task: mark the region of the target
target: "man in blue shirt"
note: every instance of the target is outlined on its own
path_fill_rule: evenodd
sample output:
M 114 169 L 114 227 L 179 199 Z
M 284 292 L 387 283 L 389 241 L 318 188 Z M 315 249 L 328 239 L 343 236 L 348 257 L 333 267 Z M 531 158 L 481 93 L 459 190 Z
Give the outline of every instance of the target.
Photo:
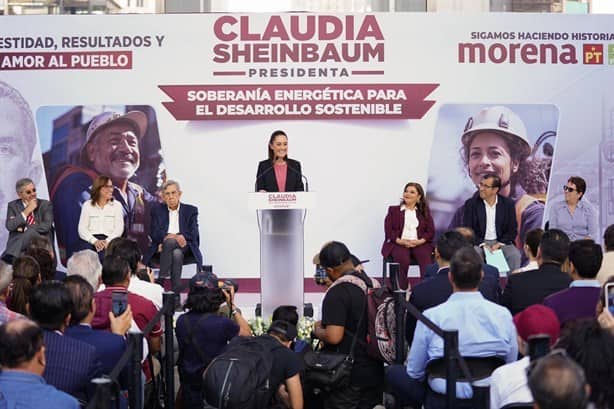
M 511 314 L 505 308 L 486 300 L 479 292 L 478 287 L 483 275 L 481 258 L 473 248 L 467 247 L 458 250 L 451 259 L 449 277 L 454 292 L 446 302 L 425 311 L 424 315 L 436 325 L 444 330 L 459 330 L 459 353 L 465 357 L 500 357 L 509 363 L 516 360 L 518 352 L 516 333 Z M 430 361 L 443 357 L 443 339 L 419 321 L 410 350 L 406 371 L 401 367 L 393 367 L 388 374 L 388 381 L 401 398 L 415 407 L 420 407 L 424 402 L 426 408 L 444 408 L 446 404 L 445 395 L 445 379 L 426 378 L 426 366 Z M 456 392 L 458 399 L 468 399 L 472 397 L 472 389 L 468 383 L 457 383 Z M 489 378 L 474 383 L 478 386 L 488 386 Z
M 52 386 L 47 384 L 42 375 L 46 366 L 43 332 L 35 323 L 26 319 L 18 319 L 0 326 L 0 364 L 2 368 L 0 375 L 0 408 L 15 408 L 34 409 L 42 407 L 49 409 L 78 409 L 79 405 L 76 399 Z

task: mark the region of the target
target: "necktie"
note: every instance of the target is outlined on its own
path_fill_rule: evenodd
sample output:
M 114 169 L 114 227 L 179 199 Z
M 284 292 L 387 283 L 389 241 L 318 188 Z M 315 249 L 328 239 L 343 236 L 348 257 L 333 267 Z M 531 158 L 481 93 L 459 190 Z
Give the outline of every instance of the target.
M 26 221 L 27 225 L 31 225 L 35 224 L 35 220 L 32 212 L 27 216 Z

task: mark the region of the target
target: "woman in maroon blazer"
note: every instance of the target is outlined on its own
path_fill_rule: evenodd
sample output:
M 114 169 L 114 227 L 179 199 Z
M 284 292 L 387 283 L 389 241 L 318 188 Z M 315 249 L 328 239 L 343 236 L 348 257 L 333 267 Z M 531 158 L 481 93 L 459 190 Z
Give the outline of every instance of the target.
M 406 290 L 408 282 L 407 275 L 411 259 L 415 260 L 419 264 L 421 277 L 423 276 L 427 265 L 432 264 L 433 240 L 435 230 L 433 221 L 423 189 L 419 183 L 410 182 L 405 185 L 403 196 L 400 205 L 390 206 L 385 219 L 385 239 L 381 252 L 384 258 L 400 264 L 399 286 Z

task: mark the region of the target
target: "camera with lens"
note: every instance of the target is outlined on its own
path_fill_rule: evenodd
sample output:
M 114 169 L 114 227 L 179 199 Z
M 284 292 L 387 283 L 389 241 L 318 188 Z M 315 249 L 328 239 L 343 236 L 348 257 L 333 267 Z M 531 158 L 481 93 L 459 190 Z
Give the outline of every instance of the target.
M 315 268 L 314 280 L 317 285 L 325 286 L 327 284 L 328 280 L 327 274 L 325 268 L 320 265 L 316 265 Z

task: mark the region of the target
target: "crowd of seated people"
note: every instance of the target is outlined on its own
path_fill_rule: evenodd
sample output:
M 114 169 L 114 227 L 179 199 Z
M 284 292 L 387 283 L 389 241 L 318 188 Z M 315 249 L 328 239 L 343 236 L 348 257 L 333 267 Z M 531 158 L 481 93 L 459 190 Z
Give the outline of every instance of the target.
M 608 270 L 608 258 L 614 247 L 614 229 L 611 225 L 604 233 L 605 250 L 588 238 L 572 241 L 562 229 L 528 231 L 524 237 L 526 265 L 509 273 L 501 287 L 498 270 L 485 262 L 484 252 L 503 248 L 510 267 L 517 265 L 518 255 L 512 247 L 516 232 L 511 219 L 497 226 L 491 213 L 481 231 L 469 228 L 479 203 L 465 203 L 465 224 L 428 241 L 413 222 L 423 217 L 418 203 L 425 198 L 421 186 L 407 185 L 403 204 L 389 211 L 390 239 L 404 259 L 403 275 L 418 245 L 435 249 L 432 264 L 419 260 L 424 279 L 408 291 L 408 301 L 441 330 L 458 330 L 460 355 L 469 358 L 491 358 L 496 362 L 489 374 L 472 385 L 460 380 L 456 387 L 457 408 L 476 408 L 477 391 L 487 390 L 484 400 L 495 409 L 511 404 L 530 404 L 540 408 L 614 408 L 614 317 L 607 307 L 607 285 L 614 282 L 614 270 Z M 390 366 L 368 354 L 365 297 L 368 288 L 378 285 L 344 243 L 327 242 L 313 259 L 318 268 L 326 272 L 326 290 L 312 336 L 324 353 L 354 354 L 347 382 L 331 390 L 305 382 L 304 356 L 315 344 L 297 339 L 297 306 L 279 306 L 267 333 L 256 338 L 235 302 L 234 287 L 223 285 L 209 273 L 199 272 L 190 280 L 188 298 L 177 316 L 173 334 L 164 334 L 160 323 L 155 324 L 145 338 L 141 374 L 145 407 L 156 407 L 160 353 L 165 337 L 176 337 L 179 384 L 176 402 L 183 408 L 203 408 L 220 404 L 224 396 L 204 387 L 207 369 L 241 348 L 264 348 L 272 364 L 269 376 L 270 393 L 259 407 L 292 408 L 374 408 L 384 404 L 385 390 L 408 408 L 443 408 L 446 404 L 445 380 L 437 374 L 433 364 L 443 357 L 443 339 L 412 314 L 406 315 L 407 364 Z M 54 247 L 45 234 L 30 233 L 17 252 L 11 246 L 10 262 L 0 261 L 0 407 L 39 407 L 42 398 L 50 408 L 86 406 L 94 397 L 93 379 L 111 373 L 128 347 L 126 336 L 131 329 L 145 330 L 163 306 L 163 289 L 155 280 L 136 241 L 110 233 L 96 239 L 95 222 L 83 222 L 92 229 L 91 248 L 74 252 L 68 261 L 66 273 L 58 271 Z M 152 249 L 146 249 L 146 259 L 160 250 L 169 250 L 160 260 L 178 290 L 182 259 L 188 252 L 199 257 L 195 208 L 181 204 L 179 183 L 171 182 L 163 187 L 168 194 L 157 215 L 161 241 Z M 22 231 L 13 232 L 13 240 L 44 221 L 29 217 L 43 201 L 29 205 L 35 190 L 28 180 L 20 181 L 21 195 Z M 506 211 L 503 198 L 497 196 L 498 180 L 487 173 L 477 195 L 491 208 L 488 212 Z M 533 360 L 528 349 L 532 337 L 547 333 L 553 353 Z M 126 408 L 131 370 L 128 364 L 119 374 L 120 405 Z M 124 311 L 114 312 L 114 293 L 124 293 L 127 305 Z M 106 202 L 93 201 L 91 212 L 104 212 L 111 199 L 108 192 Z M 108 179 L 100 181 L 99 192 L 111 191 Z M 404 225 L 410 211 L 419 211 L 410 224 Z M 402 210 L 403 218 L 392 223 Z

